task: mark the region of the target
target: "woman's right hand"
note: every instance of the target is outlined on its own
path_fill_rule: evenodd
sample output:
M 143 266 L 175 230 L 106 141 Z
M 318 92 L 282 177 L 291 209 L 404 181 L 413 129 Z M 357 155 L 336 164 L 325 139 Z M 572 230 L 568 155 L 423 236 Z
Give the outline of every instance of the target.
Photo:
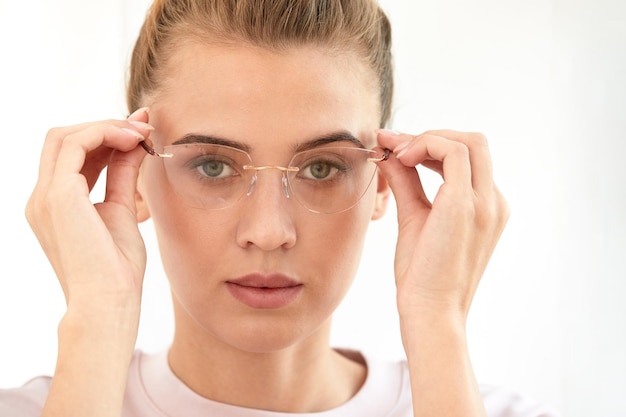
M 150 134 L 147 110 L 141 109 L 126 120 L 111 120 L 49 130 L 42 152 L 38 181 L 26 208 L 26 217 L 54 269 L 62 287 L 69 310 L 76 308 L 81 311 L 86 309 L 115 308 L 139 302 L 146 260 L 145 248 L 139 232 L 136 216 L 135 193 L 139 167 L 146 153 L 138 143 Z M 106 194 L 103 202 L 94 205 L 90 200 L 89 194 L 102 171 L 107 166 Z
M 57 417 L 71 415 L 88 415 L 92 417 L 120 417 L 125 388 L 138 330 L 141 290 L 146 262 L 146 250 L 138 228 L 135 197 L 139 168 L 146 152 L 139 144 L 151 132 L 146 109 L 135 112 L 128 120 L 112 120 L 54 129 L 49 132 L 43 148 L 38 181 L 26 208 L 27 218 L 54 269 L 65 294 L 67 309 L 58 330 L 59 343 L 56 369 L 42 414 L 46 417 Z M 105 166 L 107 170 L 105 199 L 102 203 L 92 204 L 89 194 Z

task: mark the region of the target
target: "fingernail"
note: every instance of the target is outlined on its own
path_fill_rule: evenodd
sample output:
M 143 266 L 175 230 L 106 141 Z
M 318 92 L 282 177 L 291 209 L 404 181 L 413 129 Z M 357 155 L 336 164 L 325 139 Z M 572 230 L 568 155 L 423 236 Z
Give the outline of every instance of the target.
M 386 129 L 379 129 L 375 131 L 377 132 L 375 133 L 382 134 L 383 134 L 391 136 L 396 136 L 400 135 L 400 132 L 394 130 Z
M 129 121 L 130 124 L 140 129 L 142 129 L 152 131 L 156 129 L 151 125 L 147 123 L 138 121 Z
M 150 110 L 149 109 L 148 107 L 143 107 L 138 109 L 129 116 L 128 119 L 131 119 L 138 115 L 142 113 L 146 113 Z
M 146 139 L 140 134 L 140 133 L 128 128 L 121 128 L 121 130 L 128 134 L 129 134 L 134 137 L 139 141 L 142 141 Z

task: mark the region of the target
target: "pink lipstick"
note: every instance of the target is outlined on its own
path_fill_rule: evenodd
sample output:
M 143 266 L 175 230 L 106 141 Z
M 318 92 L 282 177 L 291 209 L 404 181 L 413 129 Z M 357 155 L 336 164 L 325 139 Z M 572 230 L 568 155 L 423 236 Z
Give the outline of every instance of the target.
M 259 309 L 277 309 L 286 306 L 295 300 L 299 295 L 303 289 L 303 285 L 295 280 L 284 275 L 280 274 L 272 274 L 268 275 L 256 274 L 252 274 L 226 281 L 227 288 L 234 298 L 252 308 Z

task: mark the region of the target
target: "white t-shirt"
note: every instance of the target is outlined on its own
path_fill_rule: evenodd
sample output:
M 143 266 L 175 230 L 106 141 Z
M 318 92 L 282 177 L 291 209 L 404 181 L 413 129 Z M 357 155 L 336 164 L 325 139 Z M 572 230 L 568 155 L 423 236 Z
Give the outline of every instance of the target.
M 394 362 L 376 360 L 370 357 L 364 357 L 368 370 L 366 381 L 360 390 L 351 400 L 336 408 L 325 412 L 301 414 L 293 414 L 250 409 L 219 403 L 202 397 L 195 393 L 174 375 L 168 365 L 166 353 L 156 354 L 148 354 L 136 352 L 131 364 L 122 417 L 309 417 L 412 417 L 411 395 L 407 363 L 403 361 Z M 0 417 L 39 417 L 51 382 L 51 377 L 37 377 L 18 389 L 0 390 Z M 487 412 L 489 417 L 557 417 L 555 412 L 521 396 L 504 389 L 491 386 L 481 385 L 481 391 Z M 350 355 L 359 354 L 350 351 Z

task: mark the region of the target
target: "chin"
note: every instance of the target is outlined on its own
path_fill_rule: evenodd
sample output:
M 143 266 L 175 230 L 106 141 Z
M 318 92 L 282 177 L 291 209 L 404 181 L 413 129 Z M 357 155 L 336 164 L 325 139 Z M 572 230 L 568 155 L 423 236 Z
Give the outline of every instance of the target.
M 316 326 L 312 323 L 298 323 L 286 320 L 257 320 L 241 321 L 233 325 L 232 323 L 227 328 L 223 328 L 214 333 L 222 342 L 240 351 L 259 354 L 267 354 L 281 351 L 303 343 L 317 343 L 323 339 L 327 344 L 329 325 L 320 324 Z
M 180 342 L 187 340 L 199 347 L 204 346 L 210 350 L 217 349 L 233 349 L 243 352 L 264 354 L 282 351 L 296 346 L 321 345 L 328 345 L 329 341 L 331 318 L 335 309 L 341 300 L 339 296 L 321 303 L 302 297 L 282 308 L 270 309 L 257 309 L 246 306 L 228 295 L 224 298 L 214 296 L 210 302 L 201 297 L 183 300 L 174 295 L 174 307 L 176 319 L 176 334 Z

